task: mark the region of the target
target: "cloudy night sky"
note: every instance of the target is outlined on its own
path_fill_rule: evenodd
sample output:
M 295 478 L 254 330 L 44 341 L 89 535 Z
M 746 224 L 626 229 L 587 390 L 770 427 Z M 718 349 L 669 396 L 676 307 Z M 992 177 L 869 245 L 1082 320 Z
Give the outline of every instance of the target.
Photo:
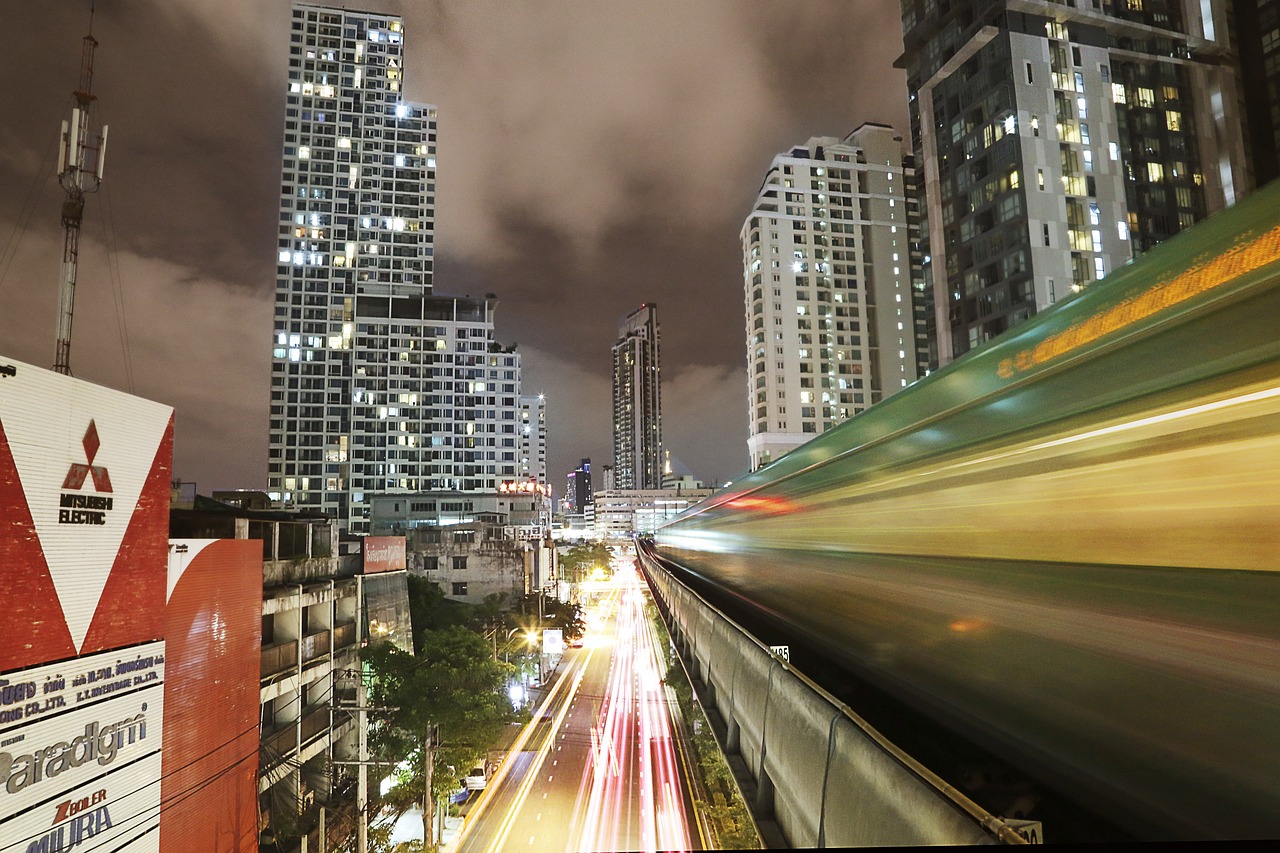
M 877 0 L 649 0 L 639 3 L 592 0 L 401 2 L 366 0 L 350 7 L 405 15 L 407 98 L 439 107 L 435 293 L 498 296 L 497 335 L 523 352 L 524 391 L 548 397 L 548 475 L 558 494 L 579 457 L 611 462 L 610 351 L 621 317 L 644 301 L 657 302 L 662 338 L 664 444 L 679 471 L 720 483 L 746 469 L 747 412 L 740 228 L 773 156 L 814 136 L 842 136 L 865 121 L 888 123 L 907 136 L 905 75 L 891 65 L 903 49 L 896 2 Z M 286 0 L 98 0 L 92 30 L 97 40 L 94 122 L 111 126 L 104 188 L 88 200 L 83 229 L 71 363 L 75 376 L 162 402 L 176 408 L 175 476 L 200 488 L 265 488 L 274 283 L 290 5 Z M 53 361 L 62 233 L 58 211 L 64 196 L 54 177 L 59 122 L 70 114 L 90 0 L 0 0 L 0 227 L 0 355 L 48 368 Z

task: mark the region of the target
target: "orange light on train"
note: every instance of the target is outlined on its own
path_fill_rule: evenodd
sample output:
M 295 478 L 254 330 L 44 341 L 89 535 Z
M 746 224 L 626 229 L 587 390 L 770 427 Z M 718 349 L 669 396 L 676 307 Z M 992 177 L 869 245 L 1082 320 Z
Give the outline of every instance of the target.
M 739 510 L 763 512 L 775 514 L 781 514 L 791 512 L 793 508 L 791 502 L 784 498 L 778 497 L 744 495 L 727 500 L 724 505 Z

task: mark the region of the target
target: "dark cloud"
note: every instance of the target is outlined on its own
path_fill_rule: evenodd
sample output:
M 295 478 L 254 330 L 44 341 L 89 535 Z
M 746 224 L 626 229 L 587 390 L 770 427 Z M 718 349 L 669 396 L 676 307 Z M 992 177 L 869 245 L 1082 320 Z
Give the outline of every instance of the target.
M 643 301 L 658 302 L 663 337 L 664 432 L 678 470 L 723 482 L 747 463 L 740 228 L 772 156 L 813 136 L 843 134 L 865 121 L 890 122 L 906 135 L 905 77 L 890 65 L 902 49 L 896 4 L 827 0 L 788 3 L 560 0 L 535 3 L 439 1 L 356 5 L 405 14 L 409 56 L 405 96 L 440 107 L 436 286 L 439 293 L 498 294 L 498 336 L 521 345 L 528 391 L 547 393 L 551 476 L 556 488 L 581 456 L 610 461 L 609 352 L 621 317 Z M 96 16 L 98 120 L 110 122 L 109 191 L 89 200 L 72 360 L 77 375 L 174 405 L 178 413 L 177 473 L 203 489 L 264 485 L 269 359 L 289 12 L 285 0 L 197 0 L 181 2 L 99 2 Z M 61 236 L 51 154 L 76 81 L 87 10 L 79 4 L 0 1 L 0 54 L 14 84 L 0 89 L 0 247 L 0 354 L 45 366 L 51 361 Z

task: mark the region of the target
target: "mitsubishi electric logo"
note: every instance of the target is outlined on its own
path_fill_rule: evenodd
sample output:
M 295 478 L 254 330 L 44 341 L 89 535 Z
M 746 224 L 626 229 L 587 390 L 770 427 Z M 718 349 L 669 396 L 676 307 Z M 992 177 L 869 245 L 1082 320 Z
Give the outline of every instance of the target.
M 87 463 L 72 463 L 62 485 L 63 490 L 81 490 L 87 477 L 91 477 L 95 492 L 111 494 L 112 490 L 110 478 L 106 467 L 93 464 L 100 445 L 95 422 L 91 420 L 82 442 Z M 106 523 L 106 513 L 112 509 L 114 498 L 107 496 L 78 494 L 64 491 L 60 496 L 59 524 L 79 524 L 102 525 Z

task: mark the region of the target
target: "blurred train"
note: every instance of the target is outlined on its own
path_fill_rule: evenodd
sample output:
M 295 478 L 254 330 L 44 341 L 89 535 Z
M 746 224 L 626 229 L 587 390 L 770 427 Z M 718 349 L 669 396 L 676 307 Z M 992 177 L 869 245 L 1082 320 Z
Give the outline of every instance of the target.
M 1103 280 L 730 486 L 657 531 L 654 544 L 663 557 L 782 616 L 811 640 L 926 711 L 1029 767 L 1150 838 L 1277 838 L 1280 832 L 1280 188 L 1274 185 L 1182 234 Z

